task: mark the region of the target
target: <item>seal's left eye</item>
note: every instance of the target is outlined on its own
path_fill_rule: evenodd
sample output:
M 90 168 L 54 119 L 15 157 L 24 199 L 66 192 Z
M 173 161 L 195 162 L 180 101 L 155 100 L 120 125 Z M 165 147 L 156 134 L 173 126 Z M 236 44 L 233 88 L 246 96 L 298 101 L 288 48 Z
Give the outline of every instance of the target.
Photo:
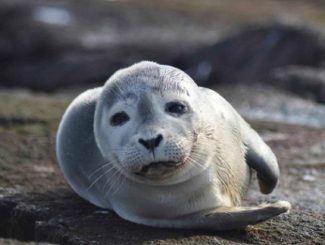
M 172 114 L 177 115 L 181 115 L 187 112 L 187 106 L 184 104 L 180 102 L 170 102 L 166 104 L 165 111 Z
M 113 126 L 120 126 L 127 122 L 130 119 L 128 115 L 123 110 L 122 112 L 118 112 L 113 115 L 110 119 L 110 124 Z

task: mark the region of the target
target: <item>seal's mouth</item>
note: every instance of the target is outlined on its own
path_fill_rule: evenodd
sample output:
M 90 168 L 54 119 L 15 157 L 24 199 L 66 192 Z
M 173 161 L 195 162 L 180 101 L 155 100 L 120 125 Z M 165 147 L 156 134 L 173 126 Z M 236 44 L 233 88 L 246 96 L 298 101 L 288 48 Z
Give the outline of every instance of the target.
M 172 172 L 184 164 L 184 162 L 171 162 L 160 161 L 156 162 L 152 162 L 142 167 L 140 171 L 134 173 L 137 174 L 135 175 L 146 177 L 163 177 L 170 174 Z

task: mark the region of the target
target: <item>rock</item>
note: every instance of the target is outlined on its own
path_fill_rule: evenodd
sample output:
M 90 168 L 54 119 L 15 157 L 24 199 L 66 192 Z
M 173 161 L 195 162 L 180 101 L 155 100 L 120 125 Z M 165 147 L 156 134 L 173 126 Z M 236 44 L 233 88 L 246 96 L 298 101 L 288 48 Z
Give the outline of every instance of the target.
M 260 84 L 251 84 L 248 86 L 245 84 L 219 84 L 210 86 L 227 99 L 244 117 L 253 119 L 254 120 L 258 120 L 256 119 L 273 122 L 304 125 L 307 126 L 325 128 L 325 105 L 310 101 L 300 97 L 287 91 L 284 91 L 279 88 L 274 88 L 274 86 L 268 86 Z
M 25 87 L 36 90 L 51 91 L 78 85 L 90 87 L 103 82 L 118 69 L 144 59 L 178 66 L 187 71 L 200 83 L 266 81 L 272 69 L 292 65 L 301 65 L 319 68 L 324 62 L 324 42 L 321 34 L 309 28 L 279 24 L 247 28 L 243 28 L 239 33 L 225 37 L 220 41 L 220 32 L 228 22 L 224 9 L 213 1 L 209 1 L 198 8 L 194 2 L 182 5 L 172 4 L 168 1 L 160 4 L 159 12 L 147 1 L 128 1 L 82 0 L 77 2 L 73 0 L 48 1 L 0 0 L 0 87 Z M 232 15 L 236 15 L 241 13 L 238 8 Z M 206 44 L 216 44 L 202 49 Z M 260 10 L 254 9 L 255 15 Z M 227 8 L 232 9 L 230 4 Z
M 161 229 L 139 225 L 123 220 L 115 214 L 111 212 L 107 213 L 100 212 L 102 210 L 84 201 L 75 195 L 72 191 L 66 190 L 59 190 L 55 192 L 43 194 L 16 195 L 0 199 L 0 214 L 3 210 L 3 203 L 10 203 L 10 208 L 6 211 L 9 215 L 0 220 L 0 227 L 6 227 L 6 232 L 1 228 L 0 235 L 5 237 L 9 235 L 23 240 L 30 239 L 38 242 L 43 241 L 62 244 L 164 244 L 168 245 L 175 244 L 232 244 L 233 242 L 266 244 L 275 243 L 303 243 L 308 240 L 311 243 L 320 243 L 324 241 L 322 237 L 322 232 L 325 222 L 322 216 L 311 211 L 301 210 L 293 210 L 290 215 L 283 215 L 261 224 L 250 226 L 245 230 L 232 231 L 226 232 L 209 232 L 194 230 Z M 24 231 L 24 237 L 17 231 Z
M 303 181 L 311 182 L 315 181 L 315 177 L 313 175 L 309 175 L 307 174 L 303 176 Z
M 152 60 L 172 64 L 173 60 L 211 38 L 211 34 L 200 35 L 194 33 L 205 33 L 206 27 L 198 25 L 195 20 L 186 15 L 179 15 L 177 11 L 152 8 L 128 1 L 83 0 L 79 1 L 69 0 L 26 1 L 22 0 L 0 0 L 0 27 L 1 31 L 0 40 L 0 86 L 13 87 L 27 87 L 35 90 L 50 91 L 75 85 L 86 84 L 102 83 L 116 70 L 142 60 Z
M 44 243 L 28 242 L 20 241 L 12 239 L 6 239 L 0 238 L 0 244 L 3 245 L 52 245 L 49 243 Z
M 196 80 L 206 84 L 213 84 L 217 82 L 239 82 L 243 83 L 248 82 L 262 82 L 266 81 L 270 74 L 275 68 L 284 67 L 290 65 L 300 65 L 314 67 L 321 67 L 325 61 L 325 48 L 323 36 L 318 32 L 309 28 L 298 26 L 283 24 L 269 24 L 264 26 L 240 28 L 240 31 L 221 40 L 210 46 L 195 52 L 186 59 L 181 60 L 179 66 L 188 71 Z
M 258 190 L 258 186 L 254 178 L 247 196 L 244 201 L 244 205 L 277 200 L 289 200 L 294 208 L 290 214 L 286 214 L 261 224 L 250 226 L 245 230 L 226 232 L 214 232 L 161 229 L 138 225 L 125 221 L 109 210 L 103 210 L 79 198 L 67 185 L 58 167 L 55 156 L 55 136 L 60 118 L 72 98 L 61 95 L 40 95 L 11 92 L 6 94 L 0 91 L 0 236 L 23 240 L 44 241 L 61 244 L 197 244 L 221 244 L 246 243 L 272 244 L 283 243 L 287 244 L 324 243 L 325 182 L 325 162 L 314 164 L 309 160 L 322 161 L 324 157 L 324 143 L 325 133 L 324 129 L 271 121 L 262 121 L 250 117 L 250 124 L 260 132 L 274 151 L 279 160 L 281 175 L 279 186 L 271 195 L 263 196 Z M 241 95 L 232 87 L 230 95 L 240 103 Z M 267 105 L 251 99 L 249 105 L 256 103 L 261 107 Z M 307 176 L 313 176 L 313 181 L 305 181 Z M 267 90 L 271 95 L 275 91 Z M 242 96 L 248 98 L 248 92 Z M 306 107 L 305 112 L 312 108 Z
M 276 86 L 285 90 L 290 91 L 299 95 L 305 98 L 309 98 L 316 101 L 320 103 L 325 103 L 325 69 L 321 69 L 309 67 L 297 66 L 292 66 L 288 67 L 279 68 L 273 71 L 270 77 L 270 83 Z

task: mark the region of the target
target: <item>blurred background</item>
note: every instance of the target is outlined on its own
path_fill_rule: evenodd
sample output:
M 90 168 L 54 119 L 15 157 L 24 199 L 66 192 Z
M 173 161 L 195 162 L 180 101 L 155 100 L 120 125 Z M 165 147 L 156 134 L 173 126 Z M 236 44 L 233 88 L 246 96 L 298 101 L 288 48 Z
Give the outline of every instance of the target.
M 325 144 L 325 0 L 163 0 L 159 1 L 135 0 L 0 0 L 0 196 L 17 193 L 54 191 L 58 188 L 68 188 L 58 168 L 55 155 L 55 137 L 58 124 L 65 109 L 76 95 L 89 88 L 102 85 L 116 70 L 142 60 L 149 60 L 175 66 L 187 72 L 198 84 L 214 89 L 227 99 L 259 132 L 278 156 L 282 176 L 279 188 L 269 197 L 261 197 L 254 183 L 247 200 L 260 201 L 278 199 L 289 200 L 294 206 L 298 216 L 302 214 L 310 215 L 310 226 L 303 238 L 301 231 L 290 232 L 291 242 L 317 241 L 321 231 L 317 232 L 316 221 L 325 214 Z M 0 226 L 0 237 L 9 235 Z M 276 237 L 266 239 L 277 243 Z M 252 233 L 260 240 L 259 233 Z M 279 239 L 288 237 L 288 233 Z
M 270 105 L 270 100 L 279 105 L 282 94 L 275 93 L 279 100 L 271 96 L 273 87 L 294 94 L 311 102 L 325 103 L 324 73 L 325 59 L 325 47 L 323 31 L 325 24 L 325 2 L 318 0 L 279 1 L 275 0 L 205 0 L 201 1 L 189 0 L 168 0 L 160 1 L 138 0 L 120 0 L 115 1 L 101 0 L 0 0 L 0 85 L 2 89 L 21 88 L 31 91 L 50 93 L 78 93 L 87 88 L 101 85 L 118 69 L 142 60 L 150 60 L 176 66 L 187 72 L 201 85 L 212 87 L 219 84 L 234 85 L 239 88 L 248 86 L 254 95 L 260 95 L 261 86 L 273 86 L 269 89 L 262 88 L 270 97 L 264 102 Z M 287 110 L 292 114 L 269 113 L 264 110 L 247 111 L 243 108 L 239 108 L 249 115 L 263 117 L 272 114 L 272 119 L 315 125 L 325 125 L 325 120 L 318 115 L 320 111 L 309 103 L 311 115 L 302 112 L 298 101 L 292 98 L 292 106 Z M 221 88 L 228 97 L 233 93 L 226 88 Z M 234 101 L 238 106 L 242 106 L 242 102 Z M 262 100 L 253 103 L 264 103 Z

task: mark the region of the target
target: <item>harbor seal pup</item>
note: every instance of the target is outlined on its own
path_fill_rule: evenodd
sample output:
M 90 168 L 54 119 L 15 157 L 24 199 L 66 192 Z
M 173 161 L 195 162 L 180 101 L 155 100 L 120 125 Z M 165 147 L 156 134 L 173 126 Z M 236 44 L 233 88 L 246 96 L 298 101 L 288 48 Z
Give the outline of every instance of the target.
M 100 207 L 114 210 L 120 217 L 133 222 L 150 226 L 195 229 L 224 230 L 240 228 L 266 220 L 289 210 L 290 203 L 283 201 L 251 207 L 241 207 L 241 200 L 247 189 L 254 169 L 257 173 L 261 193 L 270 193 L 278 183 L 279 170 L 276 158 L 270 149 L 259 136 L 241 117 L 226 100 L 214 91 L 200 87 L 184 72 L 176 68 L 151 62 L 141 62 L 130 67 L 118 71 L 110 77 L 104 86 L 84 92 L 73 101 L 64 114 L 58 130 L 56 150 L 59 164 L 69 184 L 83 198 Z

